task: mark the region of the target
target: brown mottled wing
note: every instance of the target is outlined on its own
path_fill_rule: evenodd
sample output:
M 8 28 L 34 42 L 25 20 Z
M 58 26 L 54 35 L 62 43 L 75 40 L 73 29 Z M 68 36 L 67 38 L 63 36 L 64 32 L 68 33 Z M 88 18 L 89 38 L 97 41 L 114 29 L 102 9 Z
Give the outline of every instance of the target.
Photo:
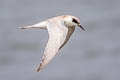
M 60 23 L 50 23 L 47 27 L 49 35 L 49 39 L 47 45 L 45 49 L 44 54 L 42 58 L 42 61 L 37 70 L 37 72 L 44 68 L 53 58 L 59 50 L 59 49 L 64 42 L 66 38 L 67 32 L 68 34 L 68 29 L 64 24 L 59 22 Z

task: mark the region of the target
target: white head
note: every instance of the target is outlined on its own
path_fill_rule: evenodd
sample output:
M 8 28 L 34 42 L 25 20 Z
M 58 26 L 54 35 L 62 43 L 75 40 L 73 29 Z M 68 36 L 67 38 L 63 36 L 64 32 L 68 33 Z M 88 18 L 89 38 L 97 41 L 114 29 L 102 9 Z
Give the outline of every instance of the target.
M 79 26 L 82 30 L 86 30 L 81 26 L 80 21 L 77 17 L 69 15 L 66 16 L 64 16 L 65 25 L 69 27 L 72 27 Z

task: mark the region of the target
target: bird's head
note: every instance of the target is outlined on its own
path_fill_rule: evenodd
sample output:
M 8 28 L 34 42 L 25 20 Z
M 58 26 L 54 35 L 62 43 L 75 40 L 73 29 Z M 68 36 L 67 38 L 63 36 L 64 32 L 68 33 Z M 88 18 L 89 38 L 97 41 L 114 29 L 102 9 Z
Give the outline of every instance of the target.
M 86 30 L 81 26 L 80 21 L 77 17 L 73 16 L 69 15 L 71 16 L 64 16 L 65 25 L 69 27 L 71 26 L 75 27 L 76 26 L 80 27 L 82 30 Z

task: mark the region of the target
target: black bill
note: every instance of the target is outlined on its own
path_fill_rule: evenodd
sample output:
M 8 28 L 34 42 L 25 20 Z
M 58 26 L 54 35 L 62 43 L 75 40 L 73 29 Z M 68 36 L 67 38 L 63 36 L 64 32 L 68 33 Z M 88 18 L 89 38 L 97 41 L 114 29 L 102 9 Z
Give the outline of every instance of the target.
M 85 31 L 85 29 L 79 24 L 78 26 L 83 30 Z

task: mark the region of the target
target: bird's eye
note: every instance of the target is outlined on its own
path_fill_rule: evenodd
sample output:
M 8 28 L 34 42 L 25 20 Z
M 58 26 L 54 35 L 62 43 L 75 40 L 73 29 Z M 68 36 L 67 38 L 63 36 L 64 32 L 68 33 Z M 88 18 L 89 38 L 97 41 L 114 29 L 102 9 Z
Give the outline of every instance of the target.
M 79 22 L 77 20 L 73 18 L 72 22 L 77 23 Z

